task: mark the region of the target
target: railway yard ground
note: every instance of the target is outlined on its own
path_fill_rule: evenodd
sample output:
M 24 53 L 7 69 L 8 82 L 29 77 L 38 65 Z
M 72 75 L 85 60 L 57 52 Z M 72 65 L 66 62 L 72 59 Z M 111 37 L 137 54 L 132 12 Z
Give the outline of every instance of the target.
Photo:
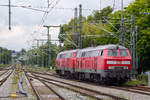
M 0 100 L 150 100 L 150 89 L 149 87 L 135 86 L 130 87 L 128 86 L 109 86 L 99 85 L 95 83 L 91 82 L 80 81 L 76 80 L 63 78 L 57 75 L 54 70 L 50 71 L 48 70 L 50 69 L 33 68 L 25 66 L 17 65 L 11 65 L 11 66 L 0 69 Z

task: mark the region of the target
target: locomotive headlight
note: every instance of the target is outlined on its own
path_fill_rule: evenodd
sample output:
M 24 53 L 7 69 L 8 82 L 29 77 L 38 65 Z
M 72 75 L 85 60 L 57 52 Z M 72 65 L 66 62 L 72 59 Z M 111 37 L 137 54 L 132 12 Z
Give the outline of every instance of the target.
M 125 66 L 122 68 L 127 69 L 128 69 L 128 66 Z
M 108 69 L 114 69 L 114 66 L 109 66 Z
M 130 61 L 122 61 L 122 64 L 130 64 Z
M 107 61 L 107 64 L 116 64 L 118 62 L 114 61 Z

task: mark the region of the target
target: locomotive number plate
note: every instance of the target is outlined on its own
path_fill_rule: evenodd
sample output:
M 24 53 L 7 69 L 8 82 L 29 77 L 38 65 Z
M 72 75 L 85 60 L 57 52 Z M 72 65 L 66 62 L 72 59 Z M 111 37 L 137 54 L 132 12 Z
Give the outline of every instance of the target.
M 115 69 L 123 69 L 123 67 L 117 66 L 115 67 L 113 68 Z
M 122 62 L 121 61 L 117 61 L 116 64 L 122 64 Z

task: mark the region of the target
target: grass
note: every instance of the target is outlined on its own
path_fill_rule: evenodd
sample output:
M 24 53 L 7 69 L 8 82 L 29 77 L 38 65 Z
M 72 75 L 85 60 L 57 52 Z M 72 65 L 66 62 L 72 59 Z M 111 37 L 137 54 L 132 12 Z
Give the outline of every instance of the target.
M 16 94 L 17 90 L 18 92 L 18 87 L 17 83 L 19 78 L 18 74 L 14 73 L 13 79 L 13 83 L 11 89 L 11 94 Z
M 0 67 L 4 67 L 4 65 L 2 64 L 0 64 Z
M 136 79 L 131 80 L 125 83 L 127 84 L 124 85 L 133 86 L 148 86 L 148 75 L 144 74 L 140 74 L 138 75 L 137 75 Z
M 15 74 L 13 78 L 13 84 L 17 84 L 19 76 Z
M 55 69 L 56 71 L 55 67 L 54 69 L 51 69 L 46 67 L 28 67 L 29 70 L 33 72 L 50 72 L 55 73 Z
M 140 80 L 133 80 L 126 82 L 125 85 L 130 86 L 147 86 L 149 84 L 147 82 Z
M 140 86 L 142 83 L 142 81 L 136 80 L 133 80 L 126 82 L 125 85 L 130 86 Z

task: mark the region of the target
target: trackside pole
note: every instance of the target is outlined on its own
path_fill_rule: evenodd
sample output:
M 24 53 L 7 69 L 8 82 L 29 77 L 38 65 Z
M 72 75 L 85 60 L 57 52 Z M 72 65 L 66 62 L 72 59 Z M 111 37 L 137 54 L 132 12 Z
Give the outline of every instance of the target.
M 148 73 L 148 85 L 150 88 L 150 70 Z

